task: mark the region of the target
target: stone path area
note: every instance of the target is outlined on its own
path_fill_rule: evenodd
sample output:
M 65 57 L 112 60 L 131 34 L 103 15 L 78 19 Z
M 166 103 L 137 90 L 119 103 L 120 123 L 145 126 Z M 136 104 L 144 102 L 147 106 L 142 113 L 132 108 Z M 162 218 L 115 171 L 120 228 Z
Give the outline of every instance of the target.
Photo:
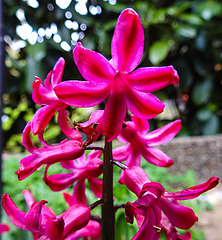
M 218 189 L 213 190 L 210 192 L 204 195 L 205 200 L 206 200 L 212 204 L 214 208 L 213 211 L 205 211 L 199 214 L 198 215 L 199 220 L 198 221 L 198 225 L 204 230 L 205 234 L 205 240 L 222 240 L 222 224 L 221 226 L 222 220 L 222 187 L 220 186 L 219 185 Z

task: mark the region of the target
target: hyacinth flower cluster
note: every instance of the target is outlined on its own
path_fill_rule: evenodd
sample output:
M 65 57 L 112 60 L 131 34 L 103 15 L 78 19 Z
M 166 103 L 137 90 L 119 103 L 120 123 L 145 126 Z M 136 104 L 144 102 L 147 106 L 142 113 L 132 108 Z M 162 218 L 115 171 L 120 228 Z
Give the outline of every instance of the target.
M 190 229 L 198 219 L 193 210 L 180 204 L 178 201 L 196 198 L 201 194 L 215 187 L 220 180 L 214 176 L 204 183 L 178 192 L 168 192 L 160 183 L 150 180 L 147 174 L 141 167 L 141 156 L 146 161 L 156 166 L 163 167 L 169 167 L 174 163 L 172 159 L 156 147 L 173 139 L 181 129 L 181 120 L 177 120 L 149 133 L 149 120 L 155 117 L 163 111 L 165 105 L 152 93 L 171 84 L 176 85 L 180 81 L 177 72 L 172 66 L 160 67 L 148 67 L 136 68 L 142 59 L 144 44 L 144 36 L 142 24 L 138 15 L 132 8 L 123 10 L 118 19 L 111 44 L 111 61 L 100 54 L 84 47 L 81 43 L 77 43 L 73 52 L 74 61 L 85 81 L 75 80 L 62 80 L 65 62 L 63 58 L 59 59 L 44 81 L 36 76 L 33 85 L 33 92 L 32 96 L 35 103 L 43 106 L 35 114 L 31 122 L 27 124 L 23 132 L 23 144 L 31 154 L 22 159 L 16 172 L 19 180 L 25 179 L 46 165 L 43 179 L 52 191 L 62 191 L 73 186 L 73 195 L 63 192 L 64 199 L 69 207 L 57 217 L 52 209 L 48 207 L 45 198 L 38 203 L 27 189 L 22 192 L 30 209 L 26 213 L 19 209 L 6 192 L 2 200 L 3 207 L 11 222 L 17 227 L 32 233 L 34 239 L 51 240 L 98 239 L 115 240 L 115 211 L 121 209 L 115 205 L 115 198 L 112 187 L 113 171 L 116 167 L 120 167 L 122 171 L 119 177 L 119 183 L 123 185 L 136 195 L 137 200 L 133 202 L 125 202 L 120 207 L 125 209 L 126 222 L 133 223 L 136 218 L 138 230 L 132 240 L 157 240 L 163 232 L 168 240 L 191 239 L 191 234 L 188 230 L 182 237 L 176 229 Z M 58 111 L 58 124 L 64 134 L 67 138 L 56 145 L 49 145 L 44 138 L 44 132 L 50 121 Z M 72 122 L 67 111 L 71 107 L 81 108 L 94 107 L 102 102 L 106 103 L 104 110 L 95 110 L 91 115 L 89 120 L 83 123 Z M 48 175 L 49 166 L 60 162 L 61 168 L 66 169 L 67 173 Z M 98 201 L 89 204 L 86 193 L 86 181 Z M 102 205 L 102 212 L 101 216 L 92 215 L 92 209 Z M 31 135 L 37 135 L 42 147 L 34 146 Z M 105 142 L 104 146 L 97 146 L 95 141 L 102 135 Z M 112 149 L 112 142 L 115 138 L 119 140 L 123 145 Z M 83 141 L 83 132 L 88 138 Z

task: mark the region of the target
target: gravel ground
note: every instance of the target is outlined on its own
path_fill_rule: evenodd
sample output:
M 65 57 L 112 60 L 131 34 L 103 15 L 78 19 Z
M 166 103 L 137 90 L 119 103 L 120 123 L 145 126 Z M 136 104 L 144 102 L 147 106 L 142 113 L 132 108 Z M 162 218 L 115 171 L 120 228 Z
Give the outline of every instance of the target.
M 212 204 L 214 208 L 213 211 L 205 211 L 199 214 L 198 215 L 199 220 L 198 221 L 199 226 L 204 230 L 205 234 L 206 240 L 222 240 L 222 229 L 221 225 L 222 221 L 222 188 L 220 187 L 217 189 L 213 190 L 205 195 L 207 201 L 208 201 Z

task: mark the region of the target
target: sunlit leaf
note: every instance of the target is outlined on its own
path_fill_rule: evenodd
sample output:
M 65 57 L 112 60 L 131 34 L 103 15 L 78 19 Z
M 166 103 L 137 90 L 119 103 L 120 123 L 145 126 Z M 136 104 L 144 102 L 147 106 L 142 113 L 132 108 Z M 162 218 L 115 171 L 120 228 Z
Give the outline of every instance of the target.
M 165 59 L 169 51 L 169 45 L 167 41 L 160 41 L 156 42 L 150 47 L 149 56 L 150 61 L 155 65 L 156 64 L 158 64 Z

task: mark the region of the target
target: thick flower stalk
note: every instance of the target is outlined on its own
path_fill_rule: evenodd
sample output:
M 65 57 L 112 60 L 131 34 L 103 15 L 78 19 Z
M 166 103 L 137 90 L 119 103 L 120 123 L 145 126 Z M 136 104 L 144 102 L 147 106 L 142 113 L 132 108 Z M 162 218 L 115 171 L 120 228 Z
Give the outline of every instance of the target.
M 144 35 L 142 25 L 138 15 L 134 10 L 129 8 L 123 11 L 119 16 L 112 40 L 111 49 L 112 59 L 109 61 L 99 53 L 84 48 L 81 43 L 78 42 L 73 52 L 74 60 L 80 72 L 86 81 L 79 81 L 75 80 L 67 81 L 57 84 L 54 88 L 55 93 L 60 100 L 66 104 L 76 107 L 91 107 L 100 103 L 108 97 L 108 99 L 103 116 L 103 135 L 105 135 L 107 141 L 111 141 L 118 136 L 122 128 L 122 124 L 126 114 L 126 106 L 135 116 L 143 118 L 149 119 L 154 117 L 163 111 L 164 107 L 163 103 L 151 93 L 165 87 L 170 84 L 176 85 L 179 80 L 178 75 L 172 66 L 164 67 L 147 67 L 134 70 L 141 60 L 143 54 L 144 42 Z
M 127 202 L 125 207 L 126 215 L 126 220 L 131 223 L 133 223 L 133 217 L 136 217 L 139 228 L 139 230 L 132 240 L 144 239 L 149 240 L 159 239 L 161 229 L 163 228 L 166 230 L 168 224 L 171 224 L 171 231 L 175 230 L 174 226 L 181 229 L 189 229 L 198 219 L 192 209 L 179 204 L 178 200 L 186 200 L 195 198 L 205 192 L 210 190 L 218 185 L 219 179 L 215 177 L 210 178 L 207 182 L 178 192 L 167 192 L 162 185 L 156 182 L 151 182 L 146 173 L 141 167 L 134 166 L 124 170 L 124 181 L 129 190 L 130 190 L 136 194 L 138 198 L 134 203 Z M 176 234 L 168 231 L 168 235 L 174 235 Z M 166 219 L 170 222 L 166 224 Z M 162 212 L 164 213 L 164 217 L 162 216 Z

